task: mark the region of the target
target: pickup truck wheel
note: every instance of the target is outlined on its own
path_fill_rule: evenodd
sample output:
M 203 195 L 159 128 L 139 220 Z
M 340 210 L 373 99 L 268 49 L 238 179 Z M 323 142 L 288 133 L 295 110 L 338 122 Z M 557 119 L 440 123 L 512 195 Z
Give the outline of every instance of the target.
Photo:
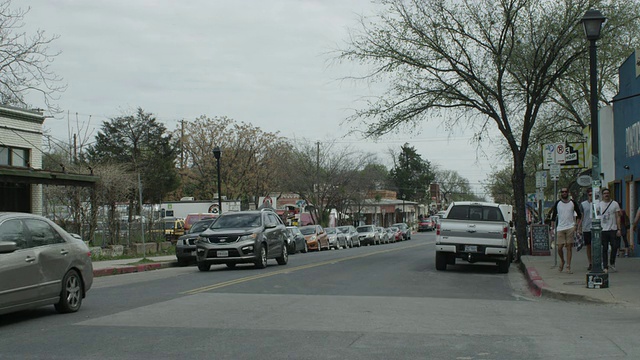
M 198 263 L 198 267 L 199 271 L 205 272 L 210 270 L 211 265 L 207 263 Z
M 447 264 L 447 254 L 442 252 L 436 252 L 435 262 L 436 270 L 441 271 L 442 271 L 446 270 Z
M 498 272 L 501 273 L 508 273 L 509 271 L 510 263 L 510 259 L 508 259 L 506 260 L 497 262 L 498 268 Z

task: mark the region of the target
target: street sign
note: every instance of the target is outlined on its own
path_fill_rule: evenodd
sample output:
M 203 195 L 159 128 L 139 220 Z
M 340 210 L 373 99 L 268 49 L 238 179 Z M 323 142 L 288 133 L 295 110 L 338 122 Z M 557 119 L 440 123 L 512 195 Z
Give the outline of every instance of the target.
M 544 193 L 543 189 L 537 189 L 536 192 L 536 199 L 539 200 L 543 200 L 544 198 Z
M 543 147 L 543 156 L 544 164 L 548 165 L 555 164 L 564 164 L 566 161 L 566 145 L 563 143 L 554 143 L 552 144 L 545 144 Z
M 537 202 L 537 198 L 535 193 L 528 193 L 527 196 L 527 202 L 533 202 L 533 203 Z
M 546 188 L 547 186 L 547 172 L 545 171 L 539 171 L 537 172 L 536 173 L 536 188 L 540 189 L 541 188 Z
M 551 180 L 555 181 L 559 180 L 559 177 L 561 172 L 561 168 L 560 164 L 551 164 L 550 166 L 550 170 Z
M 585 187 L 586 186 L 591 186 L 592 182 L 592 179 L 590 175 L 582 175 L 578 177 L 577 180 L 578 185 Z

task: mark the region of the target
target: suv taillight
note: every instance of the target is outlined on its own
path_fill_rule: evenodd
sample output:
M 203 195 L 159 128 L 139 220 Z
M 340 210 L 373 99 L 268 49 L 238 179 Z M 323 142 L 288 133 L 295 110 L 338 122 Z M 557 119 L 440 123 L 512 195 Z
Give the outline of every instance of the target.
M 440 235 L 441 231 L 441 227 L 440 224 L 437 224 L 436 229 L 436 235 Z
M 503 230 L 503 239 L 507 240 L 505 239 L 507 239 L 508 231 L 508 227 L 504 227 Z

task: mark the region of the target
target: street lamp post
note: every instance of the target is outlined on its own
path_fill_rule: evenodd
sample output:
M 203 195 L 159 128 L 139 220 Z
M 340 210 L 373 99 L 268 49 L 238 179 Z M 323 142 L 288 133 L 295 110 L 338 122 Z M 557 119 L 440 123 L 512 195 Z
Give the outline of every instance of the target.
M 600 37 L 601 28 L 606 19 L 598 10 L 591 9 L 586 12 L 581 21 L 584 27 L 586 37 L 590 42 L 589 50 L 590 72 L 590 106 L 592 153 L 592 192 L 593 196 L 592 223 L 591 234 L 592 232 L 592 270 L 587 273 L 587 288 L 608 288 L 608 274 L 603 272 L 602 265 L 602 245 L 601 238 L 602 230 L 600 216 L 597 212 L 599 199 L 599 192 L 601 185 L 600 174 L 599 151 L 599 131 L 597 81 L 597 49 L 596 42 Z
M 218 209 L 220 215 L 222 212 L 221 188 L 221 186 L 220 164 L 221 150 L 217 145 L 214 149 L 213 148 L 213 153 L 216 160 L 217 166 L 217 180 L 218 202 Z

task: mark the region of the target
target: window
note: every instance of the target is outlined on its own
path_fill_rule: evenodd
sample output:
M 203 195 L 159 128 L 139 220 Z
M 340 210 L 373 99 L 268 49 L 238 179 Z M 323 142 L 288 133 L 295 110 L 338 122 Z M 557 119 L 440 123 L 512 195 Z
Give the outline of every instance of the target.
M 0 225 L 0 241 L 8 241 L 15 242 L 19 249 L 24 249 L 29 247 L 27 241 L 27 239 L 22 221 L 18 220 L 8 220 Z
M 8 165 L 10 164 L 9 159 L 9 148 L 0 146 L 0 165 Z
M 31 240 L 34 247 L 38 246 L 42 246 L 55 244 L 64 242 L 64 240 L 60 234 L 51 226 L 47 222 L 40 220 L 29 219 L 24 221 L 25 222 L 31 236 Z
M 18 167 L 29 167 L 29 150 L 22 148 L 11 148 L 13 147 L 0 146 L 0 165 L 8 165 Z

